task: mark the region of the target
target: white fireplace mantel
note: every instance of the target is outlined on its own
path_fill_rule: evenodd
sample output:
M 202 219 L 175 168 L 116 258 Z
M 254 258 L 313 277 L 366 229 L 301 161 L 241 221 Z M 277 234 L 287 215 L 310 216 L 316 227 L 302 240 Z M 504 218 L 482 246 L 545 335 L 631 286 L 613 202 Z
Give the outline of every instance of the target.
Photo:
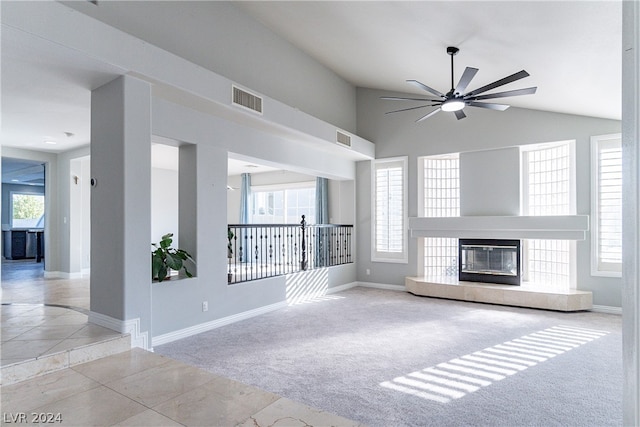
M 411 237 L 440 237 L 463 238 L 514 239 L 548 239 L 571 240 L 585 240 L 586 233 L 589 229 L 589 215 L 563 215 L 561 216 L 473 216 L 428 218 L 424 217 L 410 217 L 408 223 Z

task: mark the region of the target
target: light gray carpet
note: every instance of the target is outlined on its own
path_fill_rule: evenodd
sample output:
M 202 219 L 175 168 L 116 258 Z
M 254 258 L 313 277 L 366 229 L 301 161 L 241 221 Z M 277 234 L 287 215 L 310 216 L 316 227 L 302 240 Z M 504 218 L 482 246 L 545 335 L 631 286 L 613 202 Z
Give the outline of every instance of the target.
M 588 312 L 565 313 L 426 298 L 400 292 L 363 288 L 354 288 L 319 301 L 296 305 L 155 348 L 156 352 L 371 426 L 594 426 L 621 425 L 622 366 L 621 316 Z

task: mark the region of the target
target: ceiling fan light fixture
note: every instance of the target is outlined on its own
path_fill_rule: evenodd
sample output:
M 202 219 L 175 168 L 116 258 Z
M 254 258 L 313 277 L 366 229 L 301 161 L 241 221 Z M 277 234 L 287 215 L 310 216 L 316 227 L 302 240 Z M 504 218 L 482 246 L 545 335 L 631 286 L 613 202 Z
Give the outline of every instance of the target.
M 496 88 L 516 81 L 529 76 L 525 69 L 467 93 L 467 88 L 473 78 L 479 70 L 472 67 L 466 67 L 457 85 L 454 85 L 454 56 L 459 52 L 458 48 L 450 46 L 447 51 L 451 58 L 451 90 L 445 94 L 434 89 L 415 79 L 406 81 L 438 98 L 395 97 L 381 97 L 381 99 L 396 101 L 422 101 L 426 104 L 390 111 L 385 114 L 414 110 L 429 107 L 439 107 L 415 121 L 420 122 L 432 116 L 439 111 L 453 112 L 458 120 L 464 119 L 466 115 L 462 110 L 467 106 L 502 111 L 506 110 L 509 106 L 504 104 L 477 102 L 483 100 L 532 94 L 536 92 L 536 87 L 512 90 L 488 94 L 484 93 Z
M 453 112 L 461 110 L 465 107 L 465 103 L 462 99 L 452 98 L 447 100 L 442 104 L 441 109 L 446 112 Z

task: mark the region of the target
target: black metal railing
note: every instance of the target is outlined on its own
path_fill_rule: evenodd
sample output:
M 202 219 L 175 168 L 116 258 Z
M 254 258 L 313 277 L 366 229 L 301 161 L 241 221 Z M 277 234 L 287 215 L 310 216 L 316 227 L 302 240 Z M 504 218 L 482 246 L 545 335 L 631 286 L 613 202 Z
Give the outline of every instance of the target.
M 276 276 L 312 269 L 352 263 L 352 245 L 353 225 L 321 224 L 308 225 L 303 215 L 300 225 L 288 224 L 236 224 L 228 225 L 228 283 L 236 283 Z

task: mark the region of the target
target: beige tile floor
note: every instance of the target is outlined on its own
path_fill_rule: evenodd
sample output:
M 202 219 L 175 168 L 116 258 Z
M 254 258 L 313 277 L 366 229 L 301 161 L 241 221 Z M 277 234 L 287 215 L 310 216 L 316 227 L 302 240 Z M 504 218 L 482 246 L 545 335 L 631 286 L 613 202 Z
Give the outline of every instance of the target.
M 85 363 L 71 364 L 54 372 L 0 387 L 1 424 L 33 424 L 33 414 L 48 414 L 55 425 L 80 426 L 258 426 L 359 426 L 357 422 L 309 407 L 282 397 L 141 349 L 115 349 L 118 353 Z M 87 323 L 86 311 L 89 306 L 89 279 L 65 280 L 45 279 L 32 272 L 21 277 L 22 264 L 14 271 L 6 271 L 3 262 L 2 281 L 2 304 L 1 308 L 2 330 L 2 371 L 24 365 L 27 358 L 55 358 L 67 349 L 81 350 L 89 343 L 123 343 L 112 337 L 115 332 Z
M 4 367 L 8 365 L 57 353 L 90 344 L 122 336 L 121 334 L 106 328 L 88 323 L 87 315 L 72 309 L 47 305 L 20 303 L 22 304 L 2 305 L 0 309 L 1 328 L 0 333 L 1 344 L 0 357 L 0 366 Z
M 36 263 L 31 260 L 23 261 L 3 261 L 2 266 L 2 287 L 0 313 L 1 326 L 0 331 L 0 365 L 6 375 L 5 367 L 26 361 L 30 361 L 76 348 L 113 339 L 122 335 L 106 328 L 88 323 L 89 295 L 89 277 L 71 280 L 57 279 L 44 279 L 43 263 Z
M 57 425 L 179 426 L 358 426 L 357 422 L 324 412 L 259 389 L 185 365 L 180 362 L 139 349 L 128 351 L 2 388 L 2 413 L 15 418 L 25 413 L 29 422 L 32 413 L 49 415 L 60 420 Z

